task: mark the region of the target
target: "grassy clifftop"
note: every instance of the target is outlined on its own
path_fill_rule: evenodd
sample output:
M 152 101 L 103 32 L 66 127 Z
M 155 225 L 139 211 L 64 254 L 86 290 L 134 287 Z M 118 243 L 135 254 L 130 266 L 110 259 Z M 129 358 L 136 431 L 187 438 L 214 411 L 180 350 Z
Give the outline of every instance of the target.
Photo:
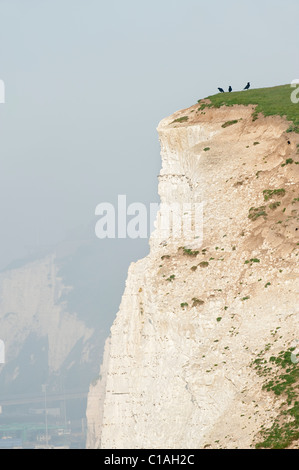
M 259 112 L 266 116 L 278 115 L 284 117 L 289 121 L 294 122 L 287 131 L 299 133 L 299 103 L 293 103 L 291 100 L 291 93 L 295 90 L 289 85 L 283 85 L 269 88 L 253 89 L 246 91 L 220 93 L 215 95 L 209 96 L 204 100 L 199 100 L 202 110 L 206 107 L 214 107 L 218 108 L 222 106 L 245 105 L 252 105 L 256 106 L 253 116 L 254 121 L 258 117 Z M 205 100 L 209 100 L 209 103 Z

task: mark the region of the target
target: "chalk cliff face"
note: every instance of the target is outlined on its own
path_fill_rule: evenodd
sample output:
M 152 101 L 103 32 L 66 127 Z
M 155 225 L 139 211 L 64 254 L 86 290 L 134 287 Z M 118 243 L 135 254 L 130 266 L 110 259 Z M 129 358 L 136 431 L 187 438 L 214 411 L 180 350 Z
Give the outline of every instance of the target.
M 88 392 L 89 383 L 98 376 L 99 366 L 98 359 L 101 352 L 115 312 L 109 317 L 109 304 L 103 302 L 103 292 L 108 291 L 98 266 L 106 260 L 104 256 L 109 256 L 109 250 L 104 251 L 98 244 L 81 233 L 75 232 L 72 238 L 68 239 L 49 250 L 32 253 L 27 258 L 15 261 L 0 273 L 0 338 L 5 346 L 4 364 L 0 364 L 0 398 L 18 395 L 38 395 L 42 393 L 42 384 L 47 384 L 49 393 L 57 393 L 63 390 L 72 391 Z M 87 402 L 85 397 L 77 402 L 72 401 L 71 409 L 77 412 L 79 401 L 83 418 Z M 120 283 L 108 266 L 106 271 L 107 283 L 112 275 Z
M 11 392 L 17 393 L 35 392 L 41 390 L 41 385 L 64 369 L 69 373 L 74 364 L 78 367 L 78 356 L 83 367 L 89 367 L 90 355 L 92 348 L 91 341 L 94 330 L 90 328 L 74 314 L 69 312 L 63 297 L 73 287 L 65 285 L 59 274 L 59 268 L 54 255 L 50 255 L 19 267 L 5 271 L 0 276 L 0 325 L 1 337 L 5 345 L 5 362 L 0 368 L 0 383 L 2 396 Z M 75 348 L 79 348 L 75 356 Z
M 265 379 L 253 366 L 262 355 L 274 357 L 296 345 L 299 338 L 298 315 L 298 221 L 299 195 L 297 153 L 298 135 L 285 133 L 290 123 L 277 116 L 252 120 L 253 106 L 239 106 L 201 109 L 196 105 L 161 121 L 158 130 L 161 145 L 162 167 L 159 178 L 159 191 L 161 207 L 150 242 L 150 255 L 130 266 L 121 305 L 107 342 L 99 381 L 90 388 L 87 411 L 88 427 L 87 448 L 250 448 L 257 440 L 261 426 L 270 427 L 278 415 L 283 398 L 263 389 Z M 167 226 L 169 204 L 172 224 L 171 231 Z

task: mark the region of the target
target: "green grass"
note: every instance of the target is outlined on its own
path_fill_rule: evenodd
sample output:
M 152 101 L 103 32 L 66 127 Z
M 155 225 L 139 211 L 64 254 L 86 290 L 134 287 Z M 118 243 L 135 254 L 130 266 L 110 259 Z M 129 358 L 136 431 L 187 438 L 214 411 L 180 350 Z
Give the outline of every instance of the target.
M 209 262 L 205 261 L 203 261 L 199 263 L 199 266 L 202 268 L 208 267 L 209 266 Z
M 195 298 L 192 298 L 193 303 L 192 306 L 193 307 L 199 306 L 204 304 L 204 301 L 200 299 L 193 297 Z
M 281 202 L 274 202 L 269 204 L 269 208 L 272 210 L 274 210 L 280 206 L 281 204 Z
M 257 359 L 252 363 L 258 375 L 265 378 L 263 389 L 277 396 L 283 397 L 285 401 L 281 405 L 278 415 L 274 420 L 272 426 L 266 429 L 262 428 L 259 433 L 260 440 L 255 445 L 256 448 L 284 449 L 289 447 L 295 441 L 299 439 L 299 403 L 298 398 L 299 368 L 297 363 L 293 363 L 291 354 L 295 348 L 289 348 L 288 350 L 282 351 L 276 356 L 271 356 L 267 361 L 264 355 L 265 351 L 260 352 Z
M 292 125 L 286 130 L 287 133 L 296 132 L 294 133 L 299 133 L 299 126 L 297 125 Z
M 287 158 L 289 159 L 286 159 L 285 163 L 281 164 L 281 167 L 283 167 L 289 164 L 293 164 L 294 162 L 295 161 L 291 158 Z M 296 161 L 295 163 L 297 163 Z
M 177 250 L 183 250 L 183 254 L 187 256 L 196 257 L 199 253 L 199 251 L 197 250 L 192 250 L 188 248 L 184 247 L 181 247 Z
M 260 263 L 260 260 L 257 258 L 253 258 L 249 260 L 246 260 L 244 264 L 255 263 Z
M 238 123 L 238 120 L 229 120 L 231 121 L 227 121 L 220 127 L 224 128 L 228 127 L 237 123 Z
M 187 116 L 183 116 L 179 118 L 178 118 L 171 122 L 173 123 L 170 124 L 175 123 L 180 123 L 188 121 L 189 117 Z
M 268 189 L 263 191 L 264 199 L 266 201 L 268 201 L 271 197 L 275 195 L 281 197 L 283 197 L 284 196 L 286 192 L 284 188 L 280 188 L 282 189 L 276 189 L 272 190 Z
M 221 93 L 207 97 L 212 103 L 205 106 L 218 108 L 222 106 L 245 105 L 257 105 L 253 115 L 254 121 L 257 117 L 260 112 L 265 116 L 269 116 L 278 115 L 283 117 L 285 116 L 288 121 L 292 121 L 293 125 L 288 128 L 288 132 L 299 132 L 299 108 L 298 104 L 292 103 L 291 98 L 292 89 L 290 85 L 284 85 L 275 87 L 256 89 L 252 89 L 245 91 Z
M 249 209 L 249 213 L 248 218 L 252 220 L 253 221 L 257 220 L 260 216 L 266 217 L 267 215 L 266 211 L 265 213 L 266 206 L 262 206 L 255 208 L 253 207 Z

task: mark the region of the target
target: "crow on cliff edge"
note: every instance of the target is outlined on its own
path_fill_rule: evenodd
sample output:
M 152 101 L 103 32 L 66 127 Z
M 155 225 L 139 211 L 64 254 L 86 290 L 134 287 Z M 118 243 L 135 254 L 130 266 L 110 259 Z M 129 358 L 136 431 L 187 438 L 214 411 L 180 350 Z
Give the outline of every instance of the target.
M 224 90 L 222 88 L 218 88 L 219 92 L 224 93 Z
M 244 89 L 244 90 L 248 90 L 250 87 L 250 82 L 248 82 Z
M 232 87 L 230 85 L 228 91 L 231 92 L 232 92 Z

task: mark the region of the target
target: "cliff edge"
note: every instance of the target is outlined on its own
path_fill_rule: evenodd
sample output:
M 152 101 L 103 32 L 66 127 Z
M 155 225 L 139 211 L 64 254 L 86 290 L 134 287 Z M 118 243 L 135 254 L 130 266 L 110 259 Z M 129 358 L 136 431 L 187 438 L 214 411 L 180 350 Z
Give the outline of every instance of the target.
M 296 120 L 287 112 L 270 111 L 254 90 L 204 100 L 161 121 L 157 129 L 161 146 L 162 167 L 159 177 L 159 191 L 161 206 L 150 242 L 150 255 L 136 263 L 131 264 L 120 308 L 106 344 L 100 379 L 90 389 L 87 409 L 88 429 L 87 448 L 216 448 L 299 447 L 298 416 L 298 394 L 299 366 L 296 355 L 299 344 L 298 306 L 299 162 L 299 136 Z M 286 86 L 257 91 L 275 103 L 275 93 L 287 92 Z M 299 106 L 287 103 L 292 113 L 299 113 Z

